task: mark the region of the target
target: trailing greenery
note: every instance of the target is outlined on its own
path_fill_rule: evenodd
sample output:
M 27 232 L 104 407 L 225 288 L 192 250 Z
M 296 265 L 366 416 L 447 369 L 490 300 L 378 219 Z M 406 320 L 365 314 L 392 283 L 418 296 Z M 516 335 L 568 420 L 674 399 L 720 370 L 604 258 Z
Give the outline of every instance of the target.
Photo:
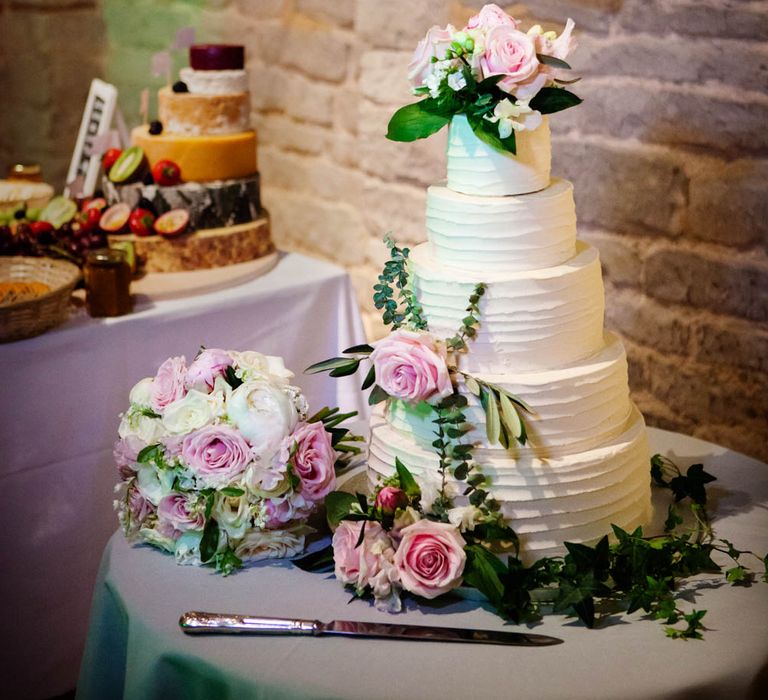
M 383 310 L 382 318 L 384 325 L 391 325 L 394 330 L 404 325 L 416 330 L 427 330 L 427 323 L 423 316 L 423 311 L 409 284 L 409 277 L 407 267 L 407 262 L 410 251 L 408 248 L 399 248 L 388 234 L 383 240 L 390 251 L 390 260 L 385 263 L 384 268 L 378 279 L 378 283 L 373 286 L 374 294 L 373 298 L 376 309 Z
M 480 283 L 475 286 L 473 293 L 469 297 L 468 304 L 465 310 L 467 314 L 462 320 L 462 325 L 456 333 L 445 341 L 449 350 L 456 352 L 465 352 L 468 348 L 466 341 L 475 337 L 480 323 L 480 314 L 479 303 L 486 290 L 486 284 Z

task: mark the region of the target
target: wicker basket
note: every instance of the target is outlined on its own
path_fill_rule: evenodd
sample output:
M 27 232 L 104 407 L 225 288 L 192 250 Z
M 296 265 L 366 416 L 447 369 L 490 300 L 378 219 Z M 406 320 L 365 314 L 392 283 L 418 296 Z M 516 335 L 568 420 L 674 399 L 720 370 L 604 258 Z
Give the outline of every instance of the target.
M 80 269 L 75 265 L 65 261 L 48 258 L 15 256 L 0 257 L 0 282 L 40 282 L 50 287 L 51 291 L 33 299 L 0 306 L 0 343 L 31 337 L 42 333 L 61 323 L 67 318 L 71 294 L 80 277 Z

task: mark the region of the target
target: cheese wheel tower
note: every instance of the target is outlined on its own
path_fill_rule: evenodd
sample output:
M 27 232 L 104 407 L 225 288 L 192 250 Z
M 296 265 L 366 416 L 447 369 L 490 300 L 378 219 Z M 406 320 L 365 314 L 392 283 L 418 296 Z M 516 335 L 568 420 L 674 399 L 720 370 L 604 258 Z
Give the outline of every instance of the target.
M 188 210 L 190 217 L 190 228 L 197 232 L 174 240 L 158 237 L 112 236 L 117 240 L 131 239 L 146 272 L 172 272 L 216 267 L 251 260 L 273 252 L 268 220 L 260 202 L 260 184 L 257 163 L 257 134 L 250 124 L 250 97 L 243 45 L 206 44 L 189 47 L 190 66 L 180 70 L 180 82 L 159 89 L 158 114 L 162 131 L 147 124 L 132 130 L 132 145 L 141 147 L 152 167 L 160 161 L 169 160 L 180 166 L 182 183 L 173 186 L 139 183 L 121 186 L 105 181 L 106 196 L 110 202 L 123 201 L 135 208 L 142 199 L 151 202 L 158 215 L 175 208 Z

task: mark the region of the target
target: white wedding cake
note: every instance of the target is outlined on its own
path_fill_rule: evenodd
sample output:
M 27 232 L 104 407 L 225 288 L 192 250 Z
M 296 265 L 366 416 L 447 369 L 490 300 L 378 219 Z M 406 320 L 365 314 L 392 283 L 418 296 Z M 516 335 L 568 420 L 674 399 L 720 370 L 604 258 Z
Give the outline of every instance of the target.
M 478 139 L 462 115 L 451 121 L 448 142 L 447 184 L 429 187 L 427 198 L 428 241 L 412 250 L 409 267 L 412 285 L 432 334 L 448 338 L 462 325 L 468 298 L 478 282 L 488 285 L 480 303 L 480 326 L 466 353 L 459 353 L 459 369 L 503 388 L 525 401 L 533 411 L 526 419 L 529 440 L 525 446 L 490 444 L 485 436 L 485 413 L 478 399 L 463 388 L 469 399 L 467 418 L 474 428 L 465 438 L 475 444 L 474 459 L 490 481 L 489 491 L 520 538 L 523 561 L 563 553 L 562 542 L 590 542 L 610 532 L 612 523 L 629 530 L 651 519 L 649 452 L 643 418 L 629 398 L 626 354 L 620 339 L 603 329 L 604 295 L 598 251 L 578 239 L 572 183 L 550 177 L 550 143 L 547 119 L 535 130 L 517 132 L 517 156 L 500 153 Z M 429 407 L 392 400 L 372 418 L 369 466 L 371 480 L 391 475 L 397 457 L 418 477 L 437 475 L 438 458 L 432 446 L 434 425 Z

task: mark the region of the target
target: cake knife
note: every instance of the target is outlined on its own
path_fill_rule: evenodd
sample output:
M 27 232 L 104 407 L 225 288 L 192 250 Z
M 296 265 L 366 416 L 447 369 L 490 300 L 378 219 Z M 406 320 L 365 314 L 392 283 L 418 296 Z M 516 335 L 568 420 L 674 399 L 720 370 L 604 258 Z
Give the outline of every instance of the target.
M 546 635 L 530 633 L 431 626 L 424 626 L 337 620 L 326 623 L 316 620 L 263 617 L 205 612 L 189 611 L 180 616 L 179 625 L 186 634 L 231 634 L 341 636 L 396 639 L 418 641 L 458 642 L 538 647 L 560 644 L 564 640 Z

